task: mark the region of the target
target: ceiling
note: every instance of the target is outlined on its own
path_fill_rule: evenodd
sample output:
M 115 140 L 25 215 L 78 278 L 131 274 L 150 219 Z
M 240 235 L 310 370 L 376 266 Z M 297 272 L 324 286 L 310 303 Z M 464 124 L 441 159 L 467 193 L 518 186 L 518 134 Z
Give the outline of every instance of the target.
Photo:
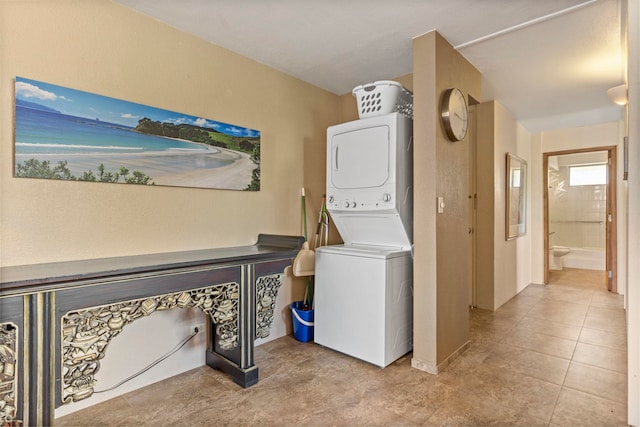
M 531 132 L 614 121 L 622 118 L 622 108 L 609 101 L 605 90 L 624 82 L 625 59 L 622 40 L 622 13 L 619 0 L 304 0 L 113 0 L 167 24 L 337 94 L 348 93 L 357 85 L 401 76 L 412 72 L 412 38 L 436 30 L 482 73 L 482 101 L 494 99 L 507 108 L 516 119 Z

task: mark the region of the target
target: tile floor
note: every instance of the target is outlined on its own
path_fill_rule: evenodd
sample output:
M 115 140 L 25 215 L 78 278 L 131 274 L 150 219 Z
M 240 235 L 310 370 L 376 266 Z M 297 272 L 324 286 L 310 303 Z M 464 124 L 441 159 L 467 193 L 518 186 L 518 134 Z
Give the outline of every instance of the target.
M 279 426 L 442 425 L 626 426 L 627 396 L 625 316 L 622 297 L 606 292 L 602 273 L 583 270 L 567 270 L 552 275 L 550 286 L 531 285 L 494 313 L 476 309 L 470 312 L 471 346 L 438 377 L 410 368 L 410 353 L 383 370 L 311 343 L 298 343 L 290 335 L 259 346 L 256 350 L 256 363 L 260 369 L 260 382 L 251 388 L 241 389 L 226 376 L 207 367 L 202 367 L 55 420 L 59 426 L 224 425 L 234 426 L 265 425 Z

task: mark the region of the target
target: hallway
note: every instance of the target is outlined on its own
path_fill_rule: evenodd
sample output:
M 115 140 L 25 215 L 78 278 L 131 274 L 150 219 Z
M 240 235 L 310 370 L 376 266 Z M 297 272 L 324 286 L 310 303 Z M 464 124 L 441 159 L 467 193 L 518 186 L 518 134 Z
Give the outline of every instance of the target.
M 224 374 L 202 367 L 58 419 L 56 425 L 66 426 L 161 425 L 273 425 L 357 426 L 362 425 L 473 425 L 584 426 L 627 425 L 627 368 L 624 297 L 607 292 L 600 272 L 567 269 L 553 274 L 549 285 L 531 285 L 494 313 L 473 309 L 470 314 L 471 346 L 439 375 L 435 376 L 410 368 L 410 353 L 383 370 L 311 343 L 298 343 L 290 335 L 256 347 L 256 363 L 260 369 L 260 383 L 248 389 L 241 389 Z

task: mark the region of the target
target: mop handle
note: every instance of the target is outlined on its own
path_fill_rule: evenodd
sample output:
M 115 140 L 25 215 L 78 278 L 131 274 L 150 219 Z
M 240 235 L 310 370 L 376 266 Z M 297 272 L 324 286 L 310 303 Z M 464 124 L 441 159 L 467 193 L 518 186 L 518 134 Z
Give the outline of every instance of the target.
M 307 237 L 307 231 L 306 210 L 305 191 L 304 186 L 301 191 L 302 209 L 302 216 L 304 235 L 305 241 L 308 240 Z

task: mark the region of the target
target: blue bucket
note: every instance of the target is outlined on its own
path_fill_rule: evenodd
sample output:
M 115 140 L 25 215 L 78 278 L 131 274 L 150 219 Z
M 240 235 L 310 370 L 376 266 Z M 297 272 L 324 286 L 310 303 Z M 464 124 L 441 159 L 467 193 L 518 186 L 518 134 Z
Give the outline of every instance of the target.
M 293 334 L 295 339 L 301 342 L 305 342 L 312 341 L 314 337 L 314 313 L 313 309 L 309 310 L 304 310 L 302 309 L 304 305 L 302 301 L 295 301 L 290 306 L 292 312 L 293 330 Z

